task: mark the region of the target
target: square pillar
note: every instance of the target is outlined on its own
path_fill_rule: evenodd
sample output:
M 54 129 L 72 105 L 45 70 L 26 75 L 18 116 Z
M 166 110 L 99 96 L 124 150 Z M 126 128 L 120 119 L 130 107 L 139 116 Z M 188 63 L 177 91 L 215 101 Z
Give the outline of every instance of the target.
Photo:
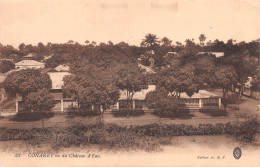
M 116 104 L 116 107 L 118 111 L 119 109 L 119 100 Z
M 220 109 L 221 105 L 221 98 L 219 98 L 218 106 Z
M 135 100 L 132 100 L 132 105 L 134 111 L 135 109 Z
M 16 100 L 16 113 L 18 113 L 19 107 L 19 102 L 20 101 Z
M 203 99 L 199 98 L 199 108 L 203 107 L 202 106 L 202 100 Z
M 64 110 L 63 103 L 63 98 L 61 101 L 61 111 L 63 114 Z
M 94 111 L 94 105 L 91 106 L 92 111 Z

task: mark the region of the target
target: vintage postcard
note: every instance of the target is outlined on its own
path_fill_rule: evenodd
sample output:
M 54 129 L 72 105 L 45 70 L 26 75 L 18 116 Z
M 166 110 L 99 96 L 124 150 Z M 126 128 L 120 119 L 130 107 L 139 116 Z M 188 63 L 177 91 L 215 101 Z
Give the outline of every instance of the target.
M 260 17 L 260 0 L 99 0 L 0 0 L 0 167 L 55 167 L 60 166 L 69 167 L 124 166 L 128 167 L 205 166 L 249 166 L 260 167 Z

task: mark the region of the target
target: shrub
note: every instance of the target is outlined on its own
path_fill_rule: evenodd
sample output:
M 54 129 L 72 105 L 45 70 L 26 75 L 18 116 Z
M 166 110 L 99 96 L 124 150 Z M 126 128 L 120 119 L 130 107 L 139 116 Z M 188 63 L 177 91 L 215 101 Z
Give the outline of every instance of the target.
M 148 125 L 124 127 L 113 124 L 96 124 L 86 125 L 78 124 L 63 128 L 51 128 L 23 130 L 17 129 L 10 129 L 0 128 L 0 140 L 23 140 L 32 145 L 48 144 L 55 150 L 65 147 L 69 147 L 74 146 L 78 147 L 82 145 L 98 145 L 100 149 L 132 150 L 140 149 L 147 151 L 159 151 L 162 144 L 169 144 L 173 136 L 211 135 L 215 135 L 228 134 L 233 136 L 238 140 L 244 142 L 251 142 L 255 140 L 255 136 L 259 131 L 260 124 L 257 118 L 251 118 L 246 121 L 233 124 L 229 123 L 225 124 L 218 124 L 214 125 L 210 124 L 201 124 L 197 127 L 190 125 L 183 125 L 185 124 L 178 125 L 150 124 Z
M 145 66 L 150 66 L 151 62 L 150 64 L 149 58 L 142 58 L 141 60 L 141 64 Z
M 0 73 L 5 73 L 9 71 L 10 71 L 10 70 L 15 68 L 15 66 L 11 61 L 3 60 L 4 61 L 0 61 Z
M 177 114 L 178 101 L 179 100 L 173 97 L 168 97 L 168 93 L 164 88 L 160 88 L 160 89 L 147 93 L 146 98 L 147 105 L 149 109 L 153 109 L 155 114 L 157 114 L 161 116 L 172 116 Z

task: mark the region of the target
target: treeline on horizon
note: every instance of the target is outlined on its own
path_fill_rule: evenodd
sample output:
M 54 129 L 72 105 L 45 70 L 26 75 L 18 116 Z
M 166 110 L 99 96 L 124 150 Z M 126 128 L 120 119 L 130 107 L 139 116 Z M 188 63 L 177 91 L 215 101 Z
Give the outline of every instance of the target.
M 62 56 L 66 58 L 92 58 L 98 55 L 124 55 L 130 58 L 138 58 L 148 50 L 154 50 L 157 57 L 162 57 L 168 52 L 175 52 L 180 53 L 188 49 L 192 49 L 194 55 L 200 52 L 224 52 L 226 57 L 234 54 L 248 52 L 250 56 L 259 57 L 259 40 L 254 40 L 250 42 L 246 42 L 242 41 L 238 43 L 235 43 L 236 40 L 230 38 L 226 43 L 217 39 L 212 42 L 212 41 L 205 42 L 207 37 L 203 34 L 200 35 L 199 38 L 200 43 L 195 43 L 193 39 L 186 39 L 184 43 L 178 42 L 178 41 L 174 44 L 171 42 L 173 41 L 166 37 L 159 39 L 156 35 L 152 34 L 146 34 L 144 39 L 141 42 L 140 46 L 129 45 L 128 43 L 122 42 L 115 44 L 110 41 L 106 43 L 102 42 L 98 44 L 94 41 L 90 42 L 87 39 L 83 45 L 70 39 L 67 43 L 50 43 L 50 42 L 45 45 L 40 41 L 37 45 L 27 44 L 22 43 L 18 46 L 18 50 L 11 45 L 2 45 L 0 42 L 0 58 L 10 58 L 10 55 L 15 54 L 21 58 L 26 55 L 30 53 L 35 54 L 35 58 L 39 60 L 43 59 L 43 56 L 52 55 L 52 54 Z M 19 57 L 17 58 L 19 62 Z

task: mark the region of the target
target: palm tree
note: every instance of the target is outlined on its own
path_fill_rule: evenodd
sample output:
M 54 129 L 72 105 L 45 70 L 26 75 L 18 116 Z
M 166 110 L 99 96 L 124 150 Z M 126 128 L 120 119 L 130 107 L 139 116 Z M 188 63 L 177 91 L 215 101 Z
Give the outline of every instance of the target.
M 159 41 L 158 37 L 154 34 L 148 33 L 150 34 L 146 34 L 145 37 L 146 38 L 142 40 L 141 45 L 143 47 L 147 47 L 148 49 L 152 49 L 156 46 L 159 45 Z
M 206 38 L 205 34 L 201 34 L 199 37 L 200 43 L 200 45 L 204 45 L 204 40 L 205 42 Z

